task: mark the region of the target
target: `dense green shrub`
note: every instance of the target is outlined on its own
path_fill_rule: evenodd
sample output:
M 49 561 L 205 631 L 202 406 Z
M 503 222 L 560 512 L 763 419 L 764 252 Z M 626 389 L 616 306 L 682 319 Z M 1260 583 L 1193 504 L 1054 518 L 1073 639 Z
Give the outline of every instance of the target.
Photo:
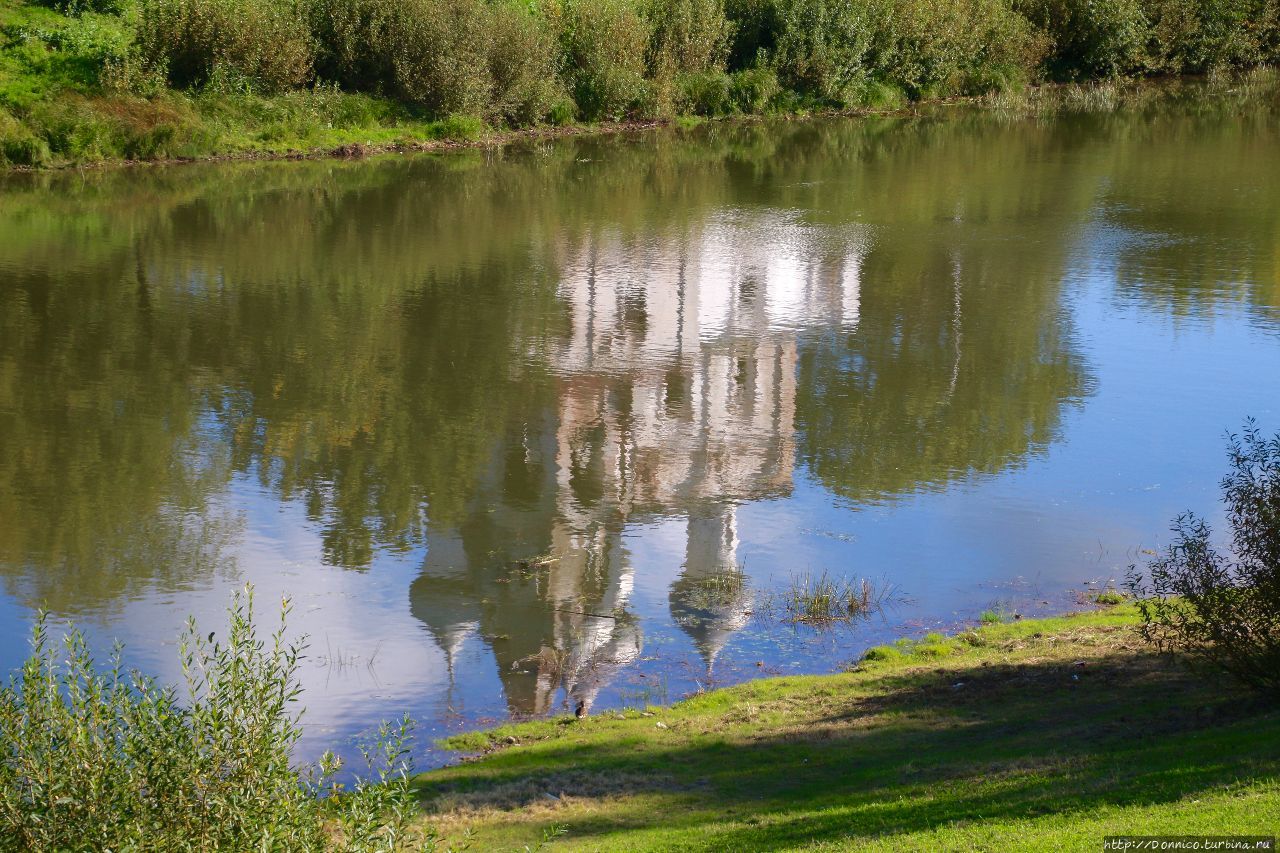
M 711 71 L 680 75 L 676 80 L 678 95 L 676 105 L 678 112 L 706 116 L 717 116 L 726 115 L 734 111 L 736 105 L 733 100 L 731 78 L 725 72 Z
M 392 95 L 417 103 L 439 116 L 465 112 L 516 125 L 530 124 L 543 118 L 561 94 L 557 74 L 558 47 L 555 24 L 528 7 L 504 0 L 493 4 L 472 0 L 314 0 L 311 14 L 318 47 L 316 65 L 318 77 L 336 82 L 347 89 Z
M 564 98 L 564 93 L 558 77 L 559 47 L 555 32 L 556 22 L 529 8 L 507 0 L 502 0 L 489 8 L 489 55 L 490 95 L 486 116 L 516 126 L 533 124 L 545 118 L 556 103 Z
M 962 94 L 979 94 L 1023 81 L 1032 76 L 1046 49 L 1045 38 L 1003 0 L 900 0 L 889 15 L 880 18 L 872 54 L 878 77 L 906 91 L 913 98 Z
M 47 164 L 52 156 L 46 142 L 34 134 L 6 110 L 0 107 L 0 166 L 42 166 Z
M 129 5 L 128 0 L 43 0 L 42 4 L 69 15 L 77 16 L 87 13 L 96 13 L 118 15 L 126 11 Z
M 730 90 L 730 97 L 736 109 L 744 113 L 757 114 L 763 113 L 768 109 L 780 90 L 780 85 L 775 71 L 767 66 L 739 70 L 729 74 Z
M 732 31 L 728 52 L 728 68 L 734 71 L 766 66 L 776 47 L 777 35 L 780 29 L 779 8 L 775 0 L 725 0 L 725 12 Z
M 383 728 L 365 753 L 377 778 L 344 791 L 331 781 L 339 762 L 330 754 L 302 771 L 291 766 L 291 752 L 300 735 L 296 671 L 303 648 L 284 639 L 284 606 L 280 629 L 264 642 L 256 636 L 251 592 L 234 600 L 228 634 L 221 642 L 189 625 L 179 651 L 187 685 L 183 695 L 145 675 L 123 670 L 118 647 L 105 670 L 96 665 L 82 636 L 73 630 L 61 645 L 49 639 L 42 616 L 33 631 L 33 655 L 0 695 L 0 838 L 26 850 L 315 850 L 335 848 L 392 850 L 412 839 L 407 829 L 415 804 L 409 789 L 405 747 L 409 723 Z
M 394 95 L 397 91 L 394 39 L 402 33 L 396 15 L 402 4 L 397 0 L 314 0 L 310 7 L 310 21 L 316 44 L 315 68 L 317 79 L 340 84 L 346 90 Z
M 881 0 L 777 0 L 777 29 L 770 40 L 774 43 L 772 61 L 784 85 L 820 102 L 839 105 L 855 100 L 857 91 L 870 79 L 872 69 L 867 62 L 878 27 L 877 10 L 872 4 Z
M 1138 599 L 1144 637 L 1162 650 L 1186 653 L 1193 661 L 1222 669 L 1251 686 L 1280 693 L 1280 435 L 1267 440 L 1250 421 L 1241 436 L 1229 436 L 1230 471 L 1222 484 L 1232 536 L 1230 558 L 1213 548 L 1209 526 L 1194 514 L 1184 514 L 1174 524 L 1175 539 L 1164 555 L 1149 566 L 1145 577 L 1132 567 L 1128 586 Z
M 306 12 L 293 0 L 141 0 L 139 47 L 142 56 L 166 69 L 170 81 L 178 86 L 212 86 L 229 90 L 281 91 L 305 84 L 312 76 L 314 49 Z
M 648 57 L 650 72 L 698 73 L 720 71 L 724 69 L 733 28 L 726 17 L 723 0 L 648 0 L 645 10 L 651 29 Z
M 562 39 L 566 72 L 572 95 L 582 117 L 586 119 L 620 119 L 645 108 L 650 96 L 650 90 L 644 76 L 650 33 L 649 24 L 636 5 L 628 0 L 570 0 L 564 4 L 562 20 Z
M 914 98 L 956 94 L 978 94 L 1031 78 L 1046 48 L 1045 38 L 1003 0 L 776 0 L 776 11 L 768 14 L 756 0 L 749 8 L 754 28 L 751 43 L 738 42 L 734 55 L 740 55 L 753 45 L 766 56 L 772 44 L 772 62 L 785 86 L 824 104 L 849 105 L 879 101 L 886 85 L 904 91 Z M 771 33 L 763 22 L 773 22 Z
M 1139 0 L 1014 0 L 1015 9 L 1045 33 L 1053 42 L 1046 69 L 1054 78 L 1070 80 L 1117 76 L 1141 71 L 1144 65 L 1148 23 Z
M 1269 12 L 1274 13 L 1274 5 L 1254 0 L 1147 0 L 1144 9 L 1150 23 L 1149 62 L 1151 70 L 1175 73 L 1201 73 L 1232 67 L 1244 67 L 1276 59 L 1267 50 L 1267 24 Z
M 398 88 L 402 96 L 440 116 L 452 113 L 481 113 L 487 105 L 490 87 L 487 44 L 489 39 L 485 0 L 399 0 L 393 19 L 393 29 L 389 42 Z
M 649 78 L 651 111 L 661 114 L 688 111 L 709 115 L 723 113 L 728 109 L 727 81 L 722 79 L 731 31 L 730 25 L 725 16 L 722 0 L 645 0 L 644 10 L 651 32 L 646 58 L 647 73 Z

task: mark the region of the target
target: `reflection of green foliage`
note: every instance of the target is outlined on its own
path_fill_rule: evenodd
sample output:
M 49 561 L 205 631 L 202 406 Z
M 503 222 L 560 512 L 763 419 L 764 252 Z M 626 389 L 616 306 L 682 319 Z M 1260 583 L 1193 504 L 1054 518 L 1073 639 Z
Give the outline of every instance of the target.
M 884 236 L 876 241 L 862 262 L 860 307 L 857 331 L 808 341 L 801 354 L 796 417 L 802 431 L 800 452 L 826 486 L 850 498 L 875 500 L 940 485 L 974 471 L 997 472 L 1053 439 L 1062 405 L 1086 394 L 1088 383 L 1057 300 L 1067 249 L 1064 239 L 1087 210 L 1093 194 L 1087 182 L 1071 183 L 1065 159 L 1051 154 L 1070 137 L 1027 129 L 1016 149 L 985 158 L 977 153 L 998 144 L 990 128 L 957 135 L 943 127 L 929 126 L 895 135 L 892 155 L 867 172 L 861 193 L 887 201 L 875 211 Z
M 1257 75 L 1243 85 L 1215 87 L 1215 97 L 1166 118 L 1153 128 L 1138 115 L 1119 113 L 1108 119 L 1113 128 L 1134 141 L 1115 147 L 1110 154 L 1115 179 L 1107 198 L 1107 221 L 1125 236 L 1116 250 L 1115 279 L 1122 292 L 1161 312 L 1181 316 L 1204 316 L 1221 306 L 1244 302 L 1251 314 L 1274 322 L 1280 315 L 1280 170 L 1261 167 L 1260 158 L 1280 147 L 1280 102 L 1275 97 L 1276 78 L 1272 75 Z
M 22 594 L 84 602 L 117 595 L 174 562 L 146 557 L 182 551 L 193 568 L 220 534 L 190 521 L 218 516 L 219 494 L 236 473 L 306 507 L 334 564 L 365 567 L 376 550 L 422 544 L 425 522 L 461 529 L 469 543 L 491 543 L 512 533 L 485 515 L 495 493 L 522 510 L 543 511 L 548 486 L 525 460 L 522 430 L 553 412 L 549 358 L 567 320 L 554 292 L 566 259 L 602 234 L 696 245 L 712 214 L 725 210 L 802 210 L 802 225 L 866 224 L 858 325 L 852 332 L 802 338 L 797 406 L 800 454 L 826 486 L 852 498 L 879 498 L 1014 464 L 1054 438 L 1063 404 L 1087 393 L 1087 379 L 1060 307 L 1059 285 L 1074 231 L 1097 201 L 1098 175 L 1110 174 L 1111 218 L 1148 233 L 1211 233 L 1208 249 L 1250 259 L 1238 296 L 1264 308 L 1277 303 L 1275 196 L 1261 193 L 1210 222 L 1184 221 L 1181 205 L 1153 205 L 1144 188 L 1193 181 L 1200 204 L 1228 204 L 1221 188 L 1270 180 L 1265 158 L 1274 147 L 1260 120 L 1220 131 L 1183 102 L 1135 115 L 1057 116 L 1033 122 L 973 114 L 947 121 L 882 120 L 729 127 L 655 133 L 642 146 L 618 137 L 480 155 L 357 163 L 263 164 L 10 178 L 0 198 L 0 432 L 9 451 L 0 457 L 0 572 L 51 580 Z M 1204 180 L 1165 172 L 1188 157 L 1208 163 L 1215 139 L 1231 148 Z M 523 556 L 548 550 L 544 518 L 512 539 Z M 575 473 L 588 497 L 601 474 L 589 465 Z M 1144 297 L 1161 293 L 1149 275 L 1133 284 Z
M 134 573 L 208 573 L 225 522 L 198 523 L 199 516 L 216 517 L 208 500 L 209 490 L 226 479 L 226 460 L 198 430 L 199 396 L 187 383 L 181 342 L 156 336 L 155 315 L 149 290 L 130 281 L 133 272 L 114 262 L 89 273 L 75 268 L 52 275 L 6 269 L 6 287 L 0 290 L 0 430 L 7 450 L 0 458 L 0 562 L 17 568 L 57 566 L 58 572 L 26 572 L 28 598 L 51 606 L 113 595 L 128 587 Z

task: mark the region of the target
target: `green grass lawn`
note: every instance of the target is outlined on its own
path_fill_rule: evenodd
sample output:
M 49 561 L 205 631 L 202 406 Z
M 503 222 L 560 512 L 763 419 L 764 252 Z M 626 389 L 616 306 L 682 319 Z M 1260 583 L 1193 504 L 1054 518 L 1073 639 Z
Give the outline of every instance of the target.
M 484 755 L 420 777 L 424 811 L 446 845 L 503 850 L 547 845 L 601 850 L 948 849 L 1099 850 L 1106 834 L 1273 834 L 1280 831 L 1280 714 L 1271 702 L 1189 673 L 1179 662 L 1150 653 L 1132 631 L 1135 613 L 1127 604 L 1097 613 L 989 625 L 952 639 L 937 636 L 878 649 L 856 671 L 830 676 L 767 679 L 694 697 L 668 708 L 531 722 L 451 739 L 446 745 Z

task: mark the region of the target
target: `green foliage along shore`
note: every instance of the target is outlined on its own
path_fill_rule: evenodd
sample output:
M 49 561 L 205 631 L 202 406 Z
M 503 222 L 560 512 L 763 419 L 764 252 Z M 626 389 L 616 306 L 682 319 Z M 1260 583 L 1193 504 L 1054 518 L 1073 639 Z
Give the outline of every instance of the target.
M 1280 56 L 1280 0 L 41 0 L 0 0 L 0 166 L 78 163 L 111 158 L 148 159 L 329 147 L 352 143 L 388 145 L 550 124 L 895 106 L 914 100 L 988 93 L 1042 80 L 1080 80 L 1149 74 L 1202 73 L 1274 63 Z
M 118 645 L 104 668 L 94 661 L 83 634 L 72 628 L 60 643 L 50 637 L 44 614 L 35 621 L 30 658 L 0 691 L 0 851 L 283 851 L 342 850 L 354 853 L 390 853 L 402 849 L 429 849 L 432 839 L 409 826 L 417 805 L 409 785 L 407 747 L 412 721 L 383 725 L 360 746 L 371 773 L 346 788 L 334 780 L 341 763 L 331 752 L 305 768 L 294 765 L 293 750 L 302 734 L 297 669 L 306 645 L 285 638 L 288 601 L 282 603 L 279 628 L 265 638 L 256 626 L 251 586 L 232 600 L 227 632 L 205 634 L 190 619 L 179 650 L 185 690 L 123 667 Z

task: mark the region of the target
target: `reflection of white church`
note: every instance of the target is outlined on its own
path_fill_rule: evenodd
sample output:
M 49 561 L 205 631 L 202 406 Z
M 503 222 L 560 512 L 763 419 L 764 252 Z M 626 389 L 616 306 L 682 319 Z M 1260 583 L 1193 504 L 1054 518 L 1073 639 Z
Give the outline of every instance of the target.
M 555 411 L 533 414 L 495 455 L 495 469 L 480 486 L 483 516 L 452 531 L 433 531 L 423 578 L 415 585 L 414 608 L 452 658 L 463 636 L 477 629 L 515 639 L 514 625 L 525 627 L 519 649 L 493 644 L 513 711 L 546 712 L 561 689 L 572 704 L 590 705 L 601 685 L 642 652 L 638 622 L 626 612 L 635 576 L 620 536 L 628 520 L 676 513 L 688 516 L 685 563 L 669 594 L 673 617 L 693 640 L 708 665 L 749 614 L 750 592 L 738 571 L 736 505 L 791 491 L 798 332 L 815 327 L 850 327 L 857 324 L 861 243 L 779 217 L 777 221 L 715 222 L 683 240 L 639 241 L 604 234 L 567 248 L 558 294 L 568 317 L 564 336 L 538 342 L 534 356 L 550 365 L 555 375 Z M 535 584 L 489 584 L 514 556 L 504 550 L 522 543 L 547 557 Z M 512 457 L 528 480 L 537 482 L 537 501 L 519 500 L 510 490 Z M 485 604 L 515 598 L 485 627 Z M 468 527 L 493 550 L 483 556 L 468 541 Z

